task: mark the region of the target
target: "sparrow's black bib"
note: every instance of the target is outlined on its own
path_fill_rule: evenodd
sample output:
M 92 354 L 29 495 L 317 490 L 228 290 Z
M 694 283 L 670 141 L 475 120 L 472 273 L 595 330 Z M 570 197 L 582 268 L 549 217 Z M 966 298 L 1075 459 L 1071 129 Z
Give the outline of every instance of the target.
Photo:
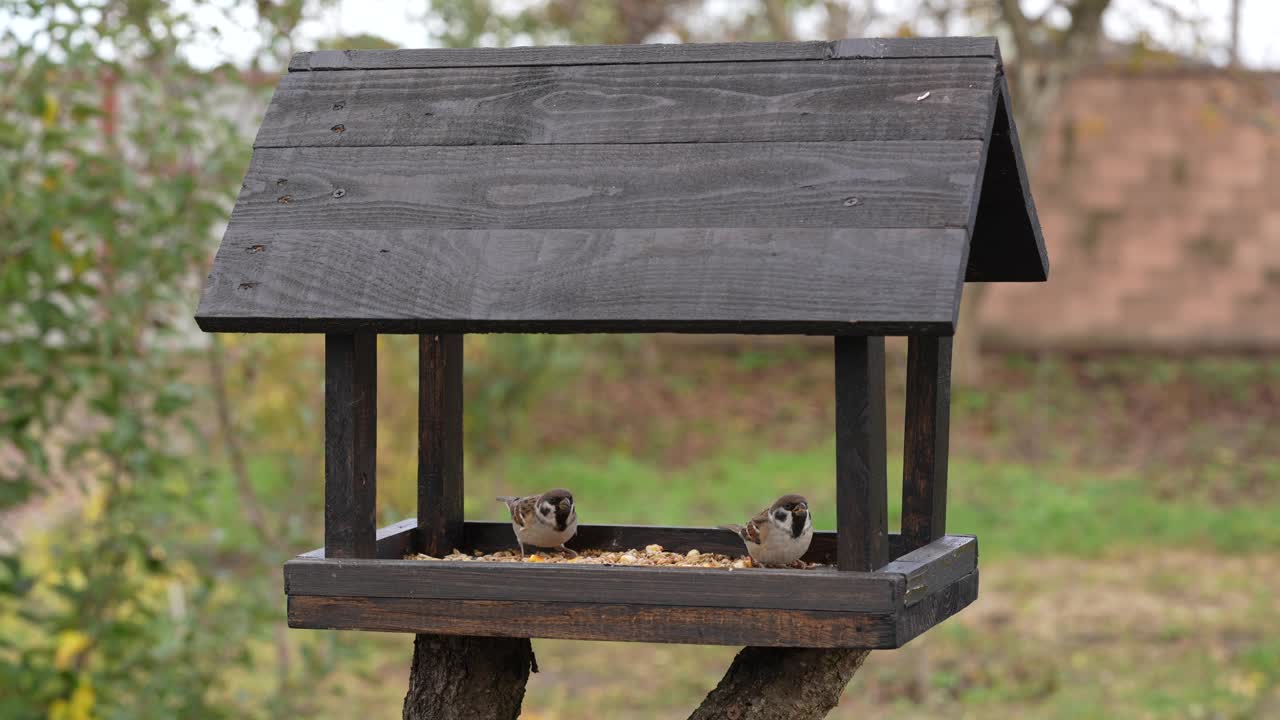
M 792 519 L 791 531 L 793 538 L 799 538 L 803 533 L 805 525 L 807 519 L 807 515 L 804 516 L 793 514 Z

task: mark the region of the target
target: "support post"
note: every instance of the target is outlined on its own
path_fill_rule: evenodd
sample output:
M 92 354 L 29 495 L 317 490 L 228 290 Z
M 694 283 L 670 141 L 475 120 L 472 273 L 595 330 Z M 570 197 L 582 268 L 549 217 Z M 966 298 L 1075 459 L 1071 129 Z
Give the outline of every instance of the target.
M 951 357 L 952 337 L 911 336 L 908 341 L 902 509 L 902 529 L 905 551 L 909 552 L 945 535 L 949 434 Z
M 325 336 L 325 556 L 331 558 L 372 558 L 376 556 L 376 520 L 375 516 L 376 484 L 375 454 L 376 442 L 376 335 L 369 333 Z
M 837 539 L 837 566 L 840 571 L 873 571 L 888 563 L 886 436 L 885 346 L 883 337 L 836 336 L 835 341 Z
M 418 526 L 422 552 L 439 558 L 462 545 L 463 517 L 463 336 L 459 334 L 419 336 Z

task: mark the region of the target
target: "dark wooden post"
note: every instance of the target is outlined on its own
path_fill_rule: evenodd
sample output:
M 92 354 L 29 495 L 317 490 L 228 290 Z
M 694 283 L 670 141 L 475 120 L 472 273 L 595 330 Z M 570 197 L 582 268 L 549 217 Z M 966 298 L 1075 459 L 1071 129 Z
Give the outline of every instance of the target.
M 906 551 L 914 550 L 945 535 L 950 400 L 950 384 L 952 337 L 911 336 L 908 341 L 902 518 L 902 532 Z
M 325 350 L 325 556 L 332 558 L 372 558 L 376 556 L 376 480 L 375 459 L 376 437 L 376 334 L 365 333 L 353 335 L 326 335 Z
M 402 716 L 406 720 L 514 720 L 519 715 L 529 673 L 537 671 L 536 661 L 529 638 L 498 638 L 417 634 L 409 684 Z M 440 558 L 463 544 L 463 335 L 457 334 L 419 336 L 418 532 L 421 551 Z
M 835 342 L 837 529 L 837 564 L 839 570 L 872 571 L 888 563 L 886 437 L 885 347 L 883 337 L 853 337 L 837 336 Z
M 422 552 L 439 557 L 462 545 L 463 513 L 463 336 L 459 334 L 420 336 L 418 472 L 418 524 Z

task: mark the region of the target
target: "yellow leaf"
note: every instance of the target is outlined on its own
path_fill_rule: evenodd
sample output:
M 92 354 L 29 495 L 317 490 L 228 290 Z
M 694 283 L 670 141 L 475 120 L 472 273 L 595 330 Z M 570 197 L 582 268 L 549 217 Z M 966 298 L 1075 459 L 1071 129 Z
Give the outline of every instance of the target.
M 77 630 L 68 630 L 61 632 L 58 636 L 54 662 L 55 666 L 58 670 L 67 670 L 76 659 L 91 644 L 91 639 L 84 633 Z
M 83 507 L 82 512 L 83 519 L 89 523 L 95 522 L 102 517 L 105 510 L 106 500 L 106 494 L 101 492 L 96 492 L 86 501 Z
M 83 679 L 73 692 L 68 705 L 68 720 L 92 720 L 92 710 L 97 700 L 94 691 L 87 680 Z
M 51 192 L 57 189 L 58 185 L 57 178 L 52 175 L 48 175 L 41 181 L 41 186 L 45 191 Z
M 59 109 L 59 104 L 57 98 L 52 93 L 46 92 L 43 97 L 43 111 L 42 122 L 45 128 L 51 127 L 56 120 Z
M 50 233 L 50 242 L 54 249 L 60 252 L 65 249 L 64 235 L 61 229 L 55 228 Z
M 1227 683 L 1230 690 L 1236 694 L 1251 699 L 1257 697 L 1266 680 L 1265 676 L 1261 672 L 1255 671 L 1245 675 L 1233 675 L 1229 677 Z

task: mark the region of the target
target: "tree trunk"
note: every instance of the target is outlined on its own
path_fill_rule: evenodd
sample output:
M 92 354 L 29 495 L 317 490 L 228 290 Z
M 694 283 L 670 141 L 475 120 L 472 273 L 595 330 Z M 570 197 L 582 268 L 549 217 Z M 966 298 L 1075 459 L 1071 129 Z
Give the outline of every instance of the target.
M 519 715 L 530 671 L 537 672 L 536 660 L 529 639 L 458 637 L 422 634 L 416 636 L 409 690 L 404 703 L 403 720 L 515 720 Z M 868 650 L 789 649 L 748 647 L 741 650 L 718 685 L 692 714 L 690 720 L 821 720 L 837 705 L 843 690 L 869 654 Z
M 957 330 L 953 340 L 952 376 L 955 385 L 967 388 L 975 387 L 981 384 L 983 376 L 982 351 L 982 332 L 979 309 L 986 287 L 986 283 L 968 283 L 964 289 L 959 315 Z
M 836 706 L 845 687 L 869 654 L 869 650 L 837 650 L 746 647 L 738 654 L 720 682 L 688 720 L 821 720 Z
M 458 637 L 421 634 L 416 636 L 409 688 L 403 708 L 403 720 L 515 720 L 519 715 L 530 671 L 537 672 L 536 660 L 529 639 Z

